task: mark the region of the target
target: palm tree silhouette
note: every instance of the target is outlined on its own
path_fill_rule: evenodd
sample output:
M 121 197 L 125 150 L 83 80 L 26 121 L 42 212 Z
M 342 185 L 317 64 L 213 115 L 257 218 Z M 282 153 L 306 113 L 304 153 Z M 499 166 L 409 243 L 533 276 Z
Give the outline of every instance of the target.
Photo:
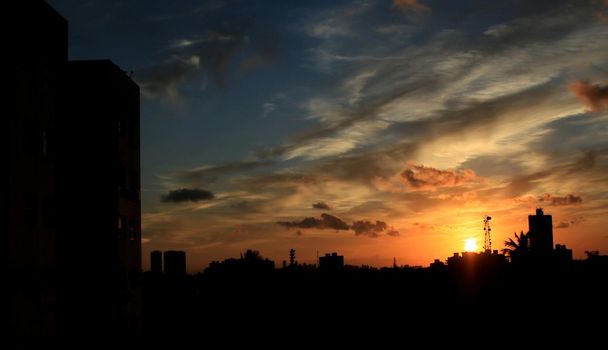
M 519 236 L 515 231 L 515 240 L 512 238 L 510 238 L 504 242 L 505 248 L 502 249 L 502 253 L 510 257 L 511 261 L 517 260 L 526 256 L 529 254 L 530 250 L 529 232 L 525 234 L 522 230 Z

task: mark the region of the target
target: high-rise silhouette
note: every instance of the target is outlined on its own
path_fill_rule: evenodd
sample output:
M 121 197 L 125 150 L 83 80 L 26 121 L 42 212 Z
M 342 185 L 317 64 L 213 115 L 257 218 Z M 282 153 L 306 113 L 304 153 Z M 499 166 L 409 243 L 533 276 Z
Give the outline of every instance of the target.
M 542 209 L 538 208 L 536 211 L 536 215 L 528 215 L 529 228 L 530 252 L 533 256 L 542 257 L 550 257 L 553 250 L 553 236 L 552 215 L 545 215 Z
M 61 273 L 60 306 L 60 325 L 67 331 L 87 335 L 100 336 L 99 332 L 125 337 L 137 334 L 140 327 L 139 312 L 140 307 L 139 286 L 141 259 L 139 120 L 139 88 L 121 69 L 108 60 L 93 61 L 74 61 L 67 64 L 60 104 L 61 114 L 57 122 L 57 159 L 56 172 L 58 197 L 61 210 L 58 231 L 58 265 Z
M 16 340 L 38 341 L 55 333 L 56 268 L 55 225 L 56 198 L 54 178 L 57 105 L 57 96 L 64 65 L 67 60 L 67 22 L 44 1 L 10 1 L 2 4 L 3 44 L 7 52 L 3 57 L 8 94 L 3 94 L 3 117 L 2 138 L 8 171 L 3 171 L 5 178 L 2 197 L 7 206 L 2 215 L 3 227 L 0 231 L 0 254 L 2 262 L 5 291 L 7 298 L 3 298 L 2 314 L 7 316 L 8 333 Z

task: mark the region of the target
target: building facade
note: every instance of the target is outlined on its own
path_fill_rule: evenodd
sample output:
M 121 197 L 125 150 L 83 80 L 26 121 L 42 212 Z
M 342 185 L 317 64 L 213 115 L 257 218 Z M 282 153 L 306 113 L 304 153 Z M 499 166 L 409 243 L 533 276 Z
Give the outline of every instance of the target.
M 545 215 L 542 209 L 538 208 L 535 215 L 529 215 L 528 218 L 529 228 L 530 250 L 531 255 L 539 257 L 551 257 L 553 250 L 553 234 L 552 215 Z
M 60 102 L 61 114 L 57 121 L 57 163 L 56 167 L 57 193 L 61 210 L 58 231 L 58 266 L 60 273 L 60 325 L 69 332 L 96 335 L 101 331 L 121 337 L 129 337 L 139 332 L 140 324 L 141 219 L 140 194 L 139 110 L 139 88 L 123 71 L 109 60 L 73 61 L 67 63 Z
M 8 333 L 16 339 L 40 339 L 53 336 L 56 331 L 56 230 L 55 203 L 56 195 L 54 170 L 56 153 L 54 148 L 55 124 L 58 114 L 57 102 L 64 66 L 67 59 L 67 21 L 43 1 L 14 1 L 3 4 L 2 24 L 7 26 L 3 42 L 8 51 L 3 57 L 9 94 L 3 94 L 3 118 L 5 125 L 2 129 L 3 151 L 8 153 L 4 158 L 8 164 L 8 171 L 2 171 L 6 179 L 2 197 L 8 207 L 3 212 L 3 227 L 0 231 L 0 254 L 4 271 L 7 298 L 3 298 L 3 314 L 7 316 Z

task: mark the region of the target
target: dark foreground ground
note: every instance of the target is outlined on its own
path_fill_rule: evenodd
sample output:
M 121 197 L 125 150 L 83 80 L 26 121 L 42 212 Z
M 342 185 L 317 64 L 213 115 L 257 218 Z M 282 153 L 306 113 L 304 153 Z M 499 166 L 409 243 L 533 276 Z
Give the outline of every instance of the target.
M 608 270 L 605 263 L 578 261 L 570 264 L 555 266 L 509 264 L 498 268 L 481 268 L 469 267 L 371 269 L 352 268 L 340 271 L 324 272 L 297 268 L 267 271 L 222 271 L 197 275 L 175 276 L 145 274 L 143 289 L 143 345 L 218 344 L 230 348 L 232 344 L 293 346 L 297 344 L 309 344 L 314 346 L 356 344 L 361 341 L 380 343 L 423 341 L 427 344 L 437 342 L 459 344 L 467 340 L 498 339 L 532 342 L 589 341 L 605 345 L 607 341 L 608 293 Z

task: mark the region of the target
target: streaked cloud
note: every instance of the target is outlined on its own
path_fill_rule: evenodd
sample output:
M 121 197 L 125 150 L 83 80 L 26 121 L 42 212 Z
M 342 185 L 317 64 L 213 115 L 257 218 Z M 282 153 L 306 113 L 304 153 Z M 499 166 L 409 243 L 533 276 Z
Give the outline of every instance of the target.
M 430 167 L 426 167 L 422 165 L 410 165 L 401 175 L 407 187 L 411 190 L 433 190 L 439 187 L 448 187 L 459 186 L 471 182 L 479 182 L 481 179 L 476 175 L 474 171 L 470 169 L 456 170 L 451 169 L 443 170 L 437 169 Z
M 554 196 L 547 194 L 537 199 L 542 203 L 546 203 L 550 205 L 557 206 L 564 206 L 581 204 L 583 201 L 583 197 L 574 195 L 573 194 L 569 194 L 565 196 Z
M 213 193 L 209 191 L 203 189 L 193 188 L 195 189 L 181 188 L 182 189 L 173 190 L 169 191 L 168 194 L 162 196 L 161 201 L 165 203 L 195 202 L 213 199 L 215 197 Z

